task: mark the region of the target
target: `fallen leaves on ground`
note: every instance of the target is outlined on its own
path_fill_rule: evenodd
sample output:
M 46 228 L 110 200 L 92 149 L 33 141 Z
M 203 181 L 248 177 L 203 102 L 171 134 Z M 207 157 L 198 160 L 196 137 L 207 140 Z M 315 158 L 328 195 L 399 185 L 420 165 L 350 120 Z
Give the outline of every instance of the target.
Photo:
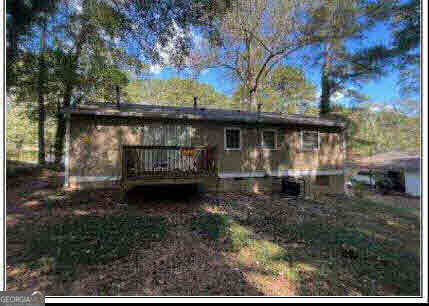
M 47 295 L 327 295 L 418 295 L 418 271 L 419 207 L 418 200 L 376 195 L 363 200 L 344 196 L 322 194 L 316 199 L 275 199 L 270 195 L 233 192 L 224 193 L 188 194 L 143 189 L 130 192 L 127 205 L 119 206 L 121 195 L 117 189 L 83 191 L 62 189 L 62 172 L 48 170 L 8 180 L 7 199 L 8 225 L 7 231 L 8 263 L 8 290 L 40 290 Z M 30 243 L 23 237 L 30 237 L 37 228 L 47 233 L 71 218 L 94 220 L 96 226 L 104 224 L 102 220 L 112 217 L 161 217 L 166 225 L 162 239 L 151 239 L 141 246 L 132 229 L 116 233 L 117 225 L 103 227 L 104 231 L 81 231 L 71 226 L 66 233 L 52 231 L 47 241 L 52 245 L 52 238 L 58 239 L 54 245 L 76 252 L 88 259 L 85 263 L 77 261 L 66 267 L 64 253 L 46 252 L 42 247 L 29 258 L 21 255 L 29 252 Z M 107 254 L 120 244 L 118 256 L 102 261 L 99 253 L 106 245 L 100 246 L 100 241 L 107 241 L 113 249 L 102 251 Z

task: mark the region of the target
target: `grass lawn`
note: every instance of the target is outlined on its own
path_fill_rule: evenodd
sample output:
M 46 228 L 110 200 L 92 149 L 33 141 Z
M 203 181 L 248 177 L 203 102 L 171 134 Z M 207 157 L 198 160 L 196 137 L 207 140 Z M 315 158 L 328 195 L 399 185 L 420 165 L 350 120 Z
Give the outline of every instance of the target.
M 214 195 L 193 195 L 184 193 L 183 186 L 178 190 L 159 190 L 138 189 L 130 193 L 128 207 L 118 207 L 119 195 L 117 190 L 78 191 L 62 190 L 57 171 L 49 171 L 42 174 L 8 180 L 7 200 L 8 204 L 7 248 L 7 290 L 40 290 L 47 295 L 299 295 L 420 295 L 420 235 L 419 200 L 393 196 L 371 196 L 361 199 L 354 199 L 321 195 L 317 200 L 271 200 L 268 196 L 237 193 L 224 193 L 217 202 Z

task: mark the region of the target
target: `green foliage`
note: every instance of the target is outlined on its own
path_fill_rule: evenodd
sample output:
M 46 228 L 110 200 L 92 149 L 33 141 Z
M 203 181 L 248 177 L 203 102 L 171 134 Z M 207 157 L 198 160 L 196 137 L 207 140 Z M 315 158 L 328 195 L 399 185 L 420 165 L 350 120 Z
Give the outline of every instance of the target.
M 226 96 L 218 92 L 210 85 L 198 82 L 191 79 L 186 79 L 172 78 L 168 80 L 142 80 L 131 83 L 124 90 L 125 93 L 129 102 L 134 103 L 143 103 L 180 106 L 193 106 L 194 97 L 198 97 L 198 105 L 201 106 L 216 108 L 228 108 L 229 102 Z
M 37 108 L 35 104 L 25 103 L 14 98 L 9 97 L 6 109 L 6 149 L 13 155 L 17 155 L 20 150 L 32 147 L 37 147 L 37 137 L 38 133 L 37 122 Z M 48 146 L 47 149 L 49 150 L 54 141 L 56 123 L 54 117 L 48 117 L 45 123 L 45 142 Z
M 356 150 L 366 155 L 392 149 L 418 149 L 420 140 L 418 99 L 414 97 L 419 91 L 420 4 L 418 0 L 402 1 L 303 1 L 188 1 L 82 1 L 82 10 L 77 10 L 74 1 L 7 1 L 7 89 L 16 105 L 25 105 L 18 116 L 8 110 L 7 136 L 11 143 L 33 144 L 38 135 L 32 122 L 39 119 L 37 100 L 42 92 L 46 114 L 46 138 L 50 144 L 56 133 L 57 154 L 62 154 L 65 127 L 63 119 L 58 114 L 59 107 L 86 100 L 102 102 L 115 100 L 115 86 L 122 86 L 129 102 L 184 106 L 192 106 L 194 96 L 198 97 L 200 106 L 222 108 L 240 108 L 262 102 L 264 111 L 295 113 L 303 109 L 306 114 L 316 115 L 317 111 L 307 102 L 315 100 L 315 88 L 299 69 L 281 63 L 307 46 L 317 46 L 314 61 L 323 66 L 322 93 L 323 102 L 338 90 L 360 103 L 368 98 L 353 90 L 347 89 L 351 83 L 359 83 L 380 75 L 389 67 L 400 69 L 402 92 L 414 96 L 397 102 L 399 111 L 370 112 L 365 108 L 334 111 L 349 119 L 348 142 Z M 173 79 L 167 80 L 148 80 L 129 83 L 130 75 L 138 76 L 154 63 L 181 67 L 188 65 L 196 69 L 220 67 L 230 72 L 241 83 L 232 98 L 219 93 L 211 86 L 192 80 Z M 354 53 L 346 48 L 347 40 L 364 40 L 364 32 L 380 20 L 392 24 L 393 47 L 371 46 Z M 201 46 L 193 46 L 191 35 L 200 34 Z M 44 22 L 49 34 L 44 48 L 42 30 Z M 167 61 L 162 55 L 167 49 L 169 55 Z M 57 131 L 53 131 L 57 119 L 59 124 Z
M 78 103 L 85 99 L 100 102 L 111 101 L 116 86 L 125 87 L 128 82 L 128 75 L 125 70 L 139 75 L 151 62 L 162 63 L 161 50 L 169 46 L 169 65 L 183 66 L 191 45 L 188 29 L 190 25 L 209 27 L 212 19 L 207 15 L 217 16 L 227 9 L 229 1 L 181 1 L 177 2 L 165 1 L 107 1 L 101 0 L 85 1 L 78 2 L 72 1 L 8 1 L 8 40 L 11 52 L 14 56 L 10 58 L 8 68 L 8 90 L 25 99 L 18 99 L 34 105 L 36 95 L 42 107 L 46 98 L 47 106 L 56 110 L 63 106 L 68 107 L 74 102 Z M 56 161 L 60 161 L 62 156 L 65 131 L 64 118 L 55 113 L 58 124 L 56 135 L 55 148 Z M 36 42 L 42 30 L 42 23 L 51 35 L 39 45 Z M 41 136 L 44 116 L 40 116 Z M 34 31 L 28 31 L 31 25 Z M 45 60 L 42 66 L 42 56 Z
M 412 0 L 410 1 L 401 1 L 396 4 L 393 9 L 393 22 L 395 27 L 394 32 L 394 41 L 393 43 L 396 50 L 395 50 L 398 55 L 404 55 L 415 49 L 419 48 L 420 44 L 420 14 L 421 10 L 420 5 L 420 1 L 416 0 Z
M 419 116 L 408 114 L 403 112 L 398 109 L 384 106 L 384 105 L 372 103 L 366 103 L 358 107 L 346 107 L 338 105 L 333 105 L 331 113 L 331 116 L 337 116 L 346 122 L 346 133 L 347 151 L 354 154 L 358 154 L 364 156 L 370 156 L 379 153 L 398 150 L 403 151 L 420 151 L 420 120 Z M 304 114 L 316 115 L 318 111 L 315 107 L 309 107 Z
M 8 103 L 6 109 L 6 146 L 7 150 L 13 150 L 22 148 L 23 144 L 30 145 L 36 145 L 37 135 L 37 126 L 29 121 L 26 115 L 25 110 L 22 106 L 20 107 Z
M 295 52 L 309 46 L 319 42 L 319 37 L 315 35 L 320 29 L 305 22 L 309 19 L 309 13 L 312 9 L 311 1 L 272 1 L 262 0 L 242 1 L 232 1 L 231 8 L 220 18 L 216 19 L 215 26 L 217 35 L 214 39 L 203 30 L 204 43 L 195 50 L 192 58 L 192 66 L 198 70 L 216 67 L 222 68 L 230 76 L 239 82 L 241 90 L 241 95 L 247 98 L 240 101 L 244 109 L 257 110 L 257 95 L 264 90 L 263 85 L 268 79 L 273 70 L 284 60 L 293 58 Z
M 345 1 L 329 0 L 319 1 L 319 6 L 313 11 L 311 21 L 316 27 L 320 28 L 319 32 L 314 35 L 319 35 L 320 43 L 320 48 L 314 50 L 312 57 L 316 64 L 320 64 L 322 68 L 321 79 L 321 91 L 320 113 L 327 114 L 330 112 L 332 95 L 337 92 L 341 92 L 348 96 L 356 97 L 356 92 L 347 90 L 347 88 L 380 76 L 385 72 L 377 56 L 379 48 L 372 49 L 372 47 L 363 51 L 358 51 L 347 49 L 347 43 L 351 41 L 361 41 L 365 38 L 365 34 L 374 24 L 370 10 L 366 7 L 373 4 L 366 1 L 347 0 Z
M 421 9 L 419 0 L 411 0 L 407 1 L 375 1 L 367 5 L 367 15 L 372 17 L 373 21 L 381 21 L 387 23 L 390 27 L 392 35 L 392 42 L 389 46 L 383 43 L 367 48 L 363 49 L 356 53 L 357 64 L 367 65 L 373 69 L 375 64 L 378 65 L 378 69 L 383 66 L 383 70 L 395 70 L 400 72 L 400 78 L 397 84 L 399 86 L 401 95 L 406 98 L 419 96 L 420 90 L 420 37 L 421 39 L 420 27 Z
M 231 238 L 234 250 L 238 250 L 240 249 L 248 246 L 255 240 L 254 235 L 250 230 L 243 226 L 238 224 L 234 222 L 230 224 L 229 230 L 229 234 Z
M 399 65 L 400 77 L 399 84 L 401 93 L 404 97 L 417 96 L 420 94 L 420 41 L 421 37 L 420 26 L 420 14 L 421 10 L 420 5 L 420 1 L 416 0 L 412 0 L 404 3 L 401 3 L 395 11 L 394 25 L 395 27 L 393 44 L 394 48 L 393 52 L 396 57 L 399 58 Z
M 6 34 L 7 48 L 7 79 L 7 89 L 16 84 L 16 82 L 21 77 L 20 72 L 20 67 L 16 65 L 23 53 L 24 53 L 20 47 L 25 42 L 38 34 L 34 30 L 34 26 L 40 24 L 41 20 L 55 13 L 58 6 L 59 0 L 39 0 L 35 1 L 15 0 L 8 0 L 6 3 L 6 15 L 7 29 Z
M 262 83 L 259 90 L 256 93 L 258 103 L 263 104 L 263 111 L 298 113 L 315 99 L 316 93 L 315 86 L 307 80 L 303 71 L 291 66 L 279 65 Z M 248 93 L 245 86 L 241 86 L 233 95 L 232 100 L 237 104 L 238 104 L 248 98 Z

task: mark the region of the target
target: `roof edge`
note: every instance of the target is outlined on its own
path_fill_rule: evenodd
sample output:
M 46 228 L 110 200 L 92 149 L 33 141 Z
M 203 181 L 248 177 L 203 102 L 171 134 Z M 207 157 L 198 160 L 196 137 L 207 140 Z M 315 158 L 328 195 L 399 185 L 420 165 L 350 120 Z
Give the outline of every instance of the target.
M 82 115 L 108 116 L 127 117 L 144 117 L 154 119 L 203 120 L 209 121 L 255 123 L 290 124 L 295 124 L 313 126 L 320 126 L 337 127 L 343 129 L 345 128 L 345 122 L 336 116 L 331 118 L 294 114 L 282 114 L 271 112 L 252 112 L 236 110 L 220 109 L 197 107 L 199 108 L 186 107 L 130 104 L 124 104 L 118 105 L 111 103 L 93 103 L 91 104 L 85 104 L 64 108 L 60 111 L 65 114 Z

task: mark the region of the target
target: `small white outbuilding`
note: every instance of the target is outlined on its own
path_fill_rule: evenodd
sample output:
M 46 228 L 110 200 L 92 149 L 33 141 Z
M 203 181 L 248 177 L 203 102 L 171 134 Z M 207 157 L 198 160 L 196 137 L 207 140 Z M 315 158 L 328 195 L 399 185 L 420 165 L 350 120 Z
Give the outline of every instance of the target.
M 419 169 L 417 170 L 407 170 L 404 172 L 405 180 L 406 193 L 413 196 L 420 196 L 420 173 Z
M 402 186 L 402 191 L 409 195 L 413 196 L 420 197 L 421 193 L 420 185 L 421 181 L 420 177 L 420 156 L 416 154 L 412 154 L 398 151 L 392 151 L 394 152 L 383 153 L 353 161 L 353 166 L 362 170 L 354 177 L 358 180 L 363 181 L 361 173 L 365 173 L 369 171 L 382 171 L 389 174 L 392 178 L 393 176 L 400 186 Z M 365 180 L 369 180 L 369 177 L 365 177 Z

